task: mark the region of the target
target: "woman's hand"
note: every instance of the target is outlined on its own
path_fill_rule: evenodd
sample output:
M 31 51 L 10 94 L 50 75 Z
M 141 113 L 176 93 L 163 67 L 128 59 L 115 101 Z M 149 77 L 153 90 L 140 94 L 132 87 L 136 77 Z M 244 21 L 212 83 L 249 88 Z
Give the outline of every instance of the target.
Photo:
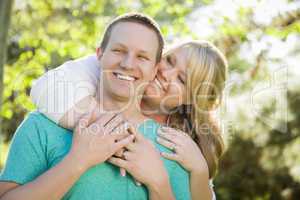
M 138 181 L 144 184 L 148 188 L 149 192 L 149 199 L 153 200 L 168 199 L 172 200 L 175 199 L 171 187 L 169 180 L 168 174 L 165 168 L 159 152 L 151 141 L 145 138 L 139 132 L 138 134 L 135 130 L 131 130 L 135 133 L 135 142 L 131 143 L 125 147 L 129 150 L 123 153 L 124 159 L 115 157 L 110 158 L 109 161 L 111 163 L 125 169 Z
M 170 160 L 174 160 L 180 163 L 187 171 L 199 174 L 199 173 L 204 174 L 209 174 L 207 163 L 203 155 L 198 146 L 190 136 L 182 131 L 167 127 L 161 127 L 158 131 L 158 135 L 157 142 L 162 145 L 174 151 L 174 153 L 168 153 L 162 152 L 162 156 Z
M 209 172 L 207 163 L 201 151 L 198 146 L 190 136 L 182 131 L 167 127 L 161 127 L 158 132 L 159 137 L 157 139 L 158 143 L 174 151 L 174 153 L 162 153 L 162 156 L 168 159 L 177 161 L 188 171 L 190 172 L 190 180 L 192 199 L 212 199 L 213 191 L 211 187 L 210 189 L 209 182 Z
M 80 119 L 80 120 L 74 132 L 71 150 L 68 155 L 72 160 L 76 160 L 79 165 L 79 167 L 85 170 L 97 164 L 101 163 L 105 161 L 119 150 L 133 141 L 134 136 L 127 131 L 126 124 L 122 124 L 123 128 L 114 129 L 113 123 L 118 124 L 117 121 L 121 121 L 117 116 L 110 114 L 104 114 L 98 118 L 96 122 L 92 122 L 95 120 L 94 114 L 93 112 Z
M 127 152 L 126 150 L 123 154 L 124 159 L 115 157 L 110 158 L 109 161 L 113 164 L 123 168 L 128 172 L 138 181 L 144 184 L 148 187 L 154 187 L 161 186 L 164 184 L 168 184 L 168 180 L 169 181 L 167 172 L 165 168 L 159 152 L 151 141 L 147 139 L 141 134 L 136 132 L 135 135 L 135 142 L 131 143 L 126 146 Z

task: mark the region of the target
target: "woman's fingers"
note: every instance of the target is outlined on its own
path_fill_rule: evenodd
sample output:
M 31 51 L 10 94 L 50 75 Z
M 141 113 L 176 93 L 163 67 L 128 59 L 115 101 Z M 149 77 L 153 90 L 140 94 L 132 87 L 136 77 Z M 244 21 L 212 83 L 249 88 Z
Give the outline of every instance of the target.
M 89 112 L 80 119 L 79 118 L 78 127 L 81 131 L 82 128 L 86 128 L 89 127 L 89 126 L 92 122 L 93 120 L 94 112 Z
M 127 145 L 126 144 L 126 149 L 133 152 L 136 150 L 136 145 L 133 141 L 133 143 L 131 143 Z
M 111 135 L 115 138 L 114 139 L 118 140 L 124 138 L 124 136 L 126 136 L 130 135 L 130 134 L 127 129 L 126 130 L 127 125 L 128 124 L 124 123 L 122 124 L 115 129 L 109 134 Z
M 102 113 L 98 119 L 97 119 L 95 123 L 96 123 L 103 127 L 116 116 L 116 114 L 110 113 L 103 113 L 103 115 Z
M 126 160 L 130 161 L 133 157 L 133 153 L 129 151 L 125 151 L 123 154 L 123 158 Z
M 115 156 L 119 158 L 122 158 L 123 156 L 124 148 L 121 149 L 115 153 Z M 124 168 L 120 168 L 120 172 L 121 176 L 126 176 L 126 170 Z
M 120 172 L 121 176 L 124 176 L 122 177 L 126 176 L 126 170 L 124 168 L 120 167 Z
M 190 137 L 187 133 L 180 130 L 164 126 L 162 126 L 158 131 L 158 133 L 162 134 L 166 134 L 167 132 L 167 134 L 176 135 L 179 137 Z
M 125 150 L 124 148 L 123 148 L 119 150 L 114 154 L 116 157 L 121 157 L 119 158 L 123 157 L 123 154 Z
M 112 157 L 107 160 L 107 161 L 112 164 L 125 169 L 128 167 L 128 161 L 122 159 L 120 158 Z
M 175 133 L 174 134 L 172 133 L 166 133 L 158 132 L 158 136 L 162 138 L 178 145 L 182 143 L 182 138 Z
M 161 152 L 161 155 L 165 158 L 170 160 L 179 161 L 179 157 L 178 154 L 172 153 Z
M 129 122 L 128 126 L 129 132 L 132 134 L 137 135 L 138 133 L 138 132 L 135 127 L 131 124 Z
M 122 148 L 123 148 L 129 144 L 133 142 L 134 138 L 134 135 L 130 135 L 126 137 L 126 138 L 118 140 L 119 141 L 115 142 L 114 146 L 114 150 L 113 148 L 114 152 L 115 152 Z M 117 135 L 115 137 L 119 136 L 121 135 Z
M 123 117 L 121 116 L 123 115 L 117 114 L 119 115 L 115 115 L 105 126 L 104 129 L 106 133 L 110 133 L 114 131 L 112 130 L 118 129 L 121 124 L 125 122 Z M 120 131 L 122 131 L 121 129 Z
M 171 150 L 175 150 L 176 144 L 173 143 L 169 141 L 164 139 L 161 137 L 157 137 L 157 142 L 162 145 L 170 149 Z

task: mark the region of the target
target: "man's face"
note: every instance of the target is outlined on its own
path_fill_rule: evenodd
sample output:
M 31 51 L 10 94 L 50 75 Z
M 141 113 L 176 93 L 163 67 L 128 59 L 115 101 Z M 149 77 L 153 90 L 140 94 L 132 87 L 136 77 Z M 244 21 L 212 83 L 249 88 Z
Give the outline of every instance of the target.
M 155 32 L 144 25 L 132 22 L 120 22 L 113 27 L 109 41 L 105 49 L 103 50 L 99 49 L 97 53 L 103 72 L 103 82 L 102 82 L 104 90 L 113 96 L 123 100 L 128 100 L 131 95 L 142 95 L 144 92 L 144 88 L 148 85 L 149 81 L 153 79 L 156 73 L 156 56 L 158 49 L 158 39 Z

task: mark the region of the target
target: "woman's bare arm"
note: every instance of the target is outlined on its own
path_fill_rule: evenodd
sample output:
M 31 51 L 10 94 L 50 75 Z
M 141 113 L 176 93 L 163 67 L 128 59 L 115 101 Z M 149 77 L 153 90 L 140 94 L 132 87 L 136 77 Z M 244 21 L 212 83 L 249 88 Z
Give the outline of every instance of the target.
M 46 115 L 50 119 L 66 128 L 70 129 L 74 128 L 78 119 L 90 110 L 93 105 L 94 100 L 91 96 L 95 96 L 99 77 L 100 75 L 100 69 L 98 65 L 98 61 L 95 55 L 92 55 L 67 62 L 56 68 L 49 71 L 41 76 L 33 83 L 30 95 L 32 101 L 40 112 Z
M 99 108 L 97 100 L 92 96 L 88 96 L 86 97 L 85 97 L 68 110 L 62 117 L 58 122 L 59 125 L 63 127 L 68 129 L 73 130 L 77 124 L 80 118 L 81 118 L 88 113 L 89 113 Z

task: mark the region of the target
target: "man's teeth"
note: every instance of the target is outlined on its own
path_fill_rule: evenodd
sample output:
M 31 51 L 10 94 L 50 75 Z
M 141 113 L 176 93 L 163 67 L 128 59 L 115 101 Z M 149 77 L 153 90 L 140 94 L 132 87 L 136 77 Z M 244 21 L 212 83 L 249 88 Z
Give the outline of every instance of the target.
M 158 80 L 159 79 L 155 78 L 155 82 L 161 90 L 162 88 L 163 90 L 163 88 L 161 84 Z
M 135 78 L 130 76 L 120 75 L 122 74 L 116 74 L 117 78 L 122 80 L 133 81 L 135 80 Z

